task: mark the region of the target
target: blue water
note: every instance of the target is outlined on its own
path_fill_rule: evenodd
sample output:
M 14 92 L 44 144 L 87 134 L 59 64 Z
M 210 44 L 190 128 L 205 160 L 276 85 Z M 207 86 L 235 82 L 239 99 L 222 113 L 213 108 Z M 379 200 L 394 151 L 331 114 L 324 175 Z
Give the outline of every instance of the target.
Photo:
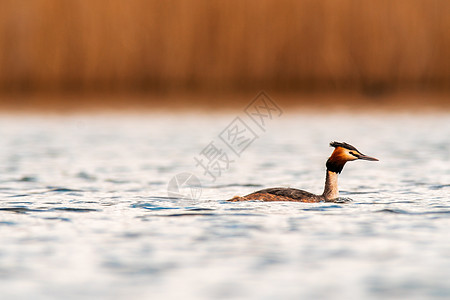
M 450 293 L 450 115 L 376 115 L 364 114 L 310 115 L 301 113 L 285 115 L 271 121 L 264 130 L 253 127 L 258 137 L 237 156 L 218 137 L 238 114 L 211 115 L 173 114 L 44 116 L 2 115 L 0 119 L 0 299 L 231 299 L 235 298 L 258 299 L 449 299 Z M 365 154 L 380 158 L 379 162 L 356 161 L 348 163 L 340 177 L 341 197 L 353 199 L 348 203 L 299 203 L 225 202 L 229 198 L 266 187 L 289 186 L 322 193 L 325 171 L 325 161 L 332 150 L 327 144 L 333 140 L 350 142 Z M 234 161 L 214 181 L 194 161 L 212 140 Z M 169 183 L 174 176 L 183 172 L 195 175 L 202 184 L 194 187 L 198 193 L 182 198 L 167 194 Z M 180 193 L 184 195 L 193 187 L 188 186 Z

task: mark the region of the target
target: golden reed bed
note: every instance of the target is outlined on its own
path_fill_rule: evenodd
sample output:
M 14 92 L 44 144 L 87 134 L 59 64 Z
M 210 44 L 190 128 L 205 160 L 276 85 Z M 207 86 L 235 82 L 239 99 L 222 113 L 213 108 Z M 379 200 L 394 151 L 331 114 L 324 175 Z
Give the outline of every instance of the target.
M 448 30 L 450 26 L 450 2 L 438 0 L 359 1 L 355 0 L 303 0 L 299 1 L 245 0 L 212 1 L 208 0 L 171 1 L 151 0 L 103 0 L 87 1 L 36 0 L 32 1 L 3 0 L 0 14 L 0 92 L 31 90 L 58 91 L 124 91 L 206 90 L 231 91 L 235 90 L 276 89 L 284 91 L 301 90 L 373 90 L 416 87 L 435 90 L 448 90 L 450 79 L 450 37 Z

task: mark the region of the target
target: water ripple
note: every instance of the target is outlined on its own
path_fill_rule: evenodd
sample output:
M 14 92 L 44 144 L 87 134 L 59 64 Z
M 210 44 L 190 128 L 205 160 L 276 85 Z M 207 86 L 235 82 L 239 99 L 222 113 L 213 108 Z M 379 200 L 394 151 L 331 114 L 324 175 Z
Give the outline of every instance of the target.
M 131 204 L 130 207 L 133 208 L 141 208 L 149 210 L 166 210 L 181 209 L 178 207 L 166 207 L 158 206 L 154 204 L 150 203 L 138 203 L 136 204 Z
M 58 208 L 54 208 L 47 210 L 50 211 L 59 211 L 76 212 L 97 212 L 102 210 L 97 209 L 87 208 L 83 208 L 65 207 L 56 207 Z
M 42 210 L 34 209 L 30 209 L 26 207 L 8 207 L 4 208 L 0 208 L 0 211 L 6 211 L 10 212 L 21 213 L 35 212 L 44 211 Z
M 78 189 L 74 189 L 62 187 L 52 187 L 50 186 L 48 191 L 46 192 L 59 192 L 63 193 L 70 192 L 83 192 L 83 191 Z
M 342 206 L 338 205 L 328 205 L 330 206 L 326 206 L 314 207 L 301 209 L 304 211 L 328 211 L 329 209 L 342 208 Z
M 432 190 L 437 190 L 446 188 L 450 187 L 450 184 L 444 184 L 442 185 L 433 185 L 428 188 Z
M 38 180 L 38 178 L 34 176 L 24 176 L 19 179 L 15 180 L 17 182 L 37 182 Z
M 419 215 L 446 214 L 450 214 L 450 210 L 438 211 L 432 211 L 416 212 L 412 212 L 400 209 L 393 209 L 385 208 L 387 209 L 378 210 L 374 212 L 381 213 L 389 213 L 396 214 L 415 215 Z
M 217 216 L 217 214 L 213 213 L 181 213 L 177 214 L 161 215 L 156 215 L 154 216 L 163 217 L 187 217 L 204 216 Z
M 90 212 L 101 211 L 101 210 L 89 208 L 85 208 L 65 207 L 59 207 L 44 209 L 33 209 L 26 207 L 2 207 L 4 208 L 0 208 L 0 211 L 5 211 L 18 213 L 39 212 L 63 211 L 72 212 Z
M 15 222 L 5 221 L 0 221 L 0 226 L 13 226 L 17 224 Z

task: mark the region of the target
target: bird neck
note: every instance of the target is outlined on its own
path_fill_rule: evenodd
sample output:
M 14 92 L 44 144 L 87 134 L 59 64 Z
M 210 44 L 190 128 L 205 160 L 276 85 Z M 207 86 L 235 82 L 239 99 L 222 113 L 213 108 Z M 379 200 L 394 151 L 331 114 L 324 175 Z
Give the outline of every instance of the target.
M 324 200 L 330 200 L 338 198 L 339 194 L 338 187 L 338 174 L 335 172 L 328 170 L 327 169 L 324 191 L 322 196 L 326 199 Z

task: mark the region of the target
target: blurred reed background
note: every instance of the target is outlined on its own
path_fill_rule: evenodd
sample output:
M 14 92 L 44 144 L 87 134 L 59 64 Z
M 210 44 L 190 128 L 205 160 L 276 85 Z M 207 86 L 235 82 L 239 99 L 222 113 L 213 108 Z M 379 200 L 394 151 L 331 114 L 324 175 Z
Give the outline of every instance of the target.
M 357 92 L 366 95 L 376 95 L 400 91 L 450 93 L 450 1 L 434 0 L 379 0 L 375 1 L 345 0 L 224 0 L 79 0 L 1 0 L 0 21 L 0 95 L 33 95 L 50 93 L 67 94 L 137 94 L 149 95 L 169 93 L 254 93 L 262 89 L 270 93 Z M 33 103 L 39 105 L 46 102 L 45 97 Z M 96 98 L 98 102 L 109 101 L 104 98 Z M 64 101 L 77 101 L 75 96 Z M 153 98 L 149 97 L 142 102 L 151 102 Z M 308 99 L 300 97 L 298 101 Z

